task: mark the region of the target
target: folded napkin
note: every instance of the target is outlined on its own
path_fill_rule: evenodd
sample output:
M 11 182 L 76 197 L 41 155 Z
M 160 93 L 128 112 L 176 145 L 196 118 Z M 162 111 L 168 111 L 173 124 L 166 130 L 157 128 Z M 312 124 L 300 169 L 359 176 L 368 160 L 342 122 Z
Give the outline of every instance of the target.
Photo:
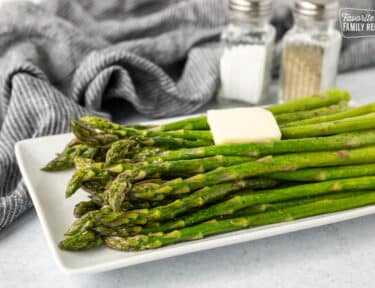
M 85 115 L 99 114 L 110 117 L 103 109 L 115 98 L 122 99 L 141 113 L 153 117 L 163 117 L 193 112 L 212 99 L 218 86 L 219 33 L 227 21 L 227 4 L 225 0 L 160 0 L 41 0 L 39 5 L 25 0 L 0 2 L 0 230 L 4 229 L 32 205 L 15 160 L 13 149 L 16 142 L 22 139 L 60 133 L 68 131 L 70 120 Z M 345 41 L 339 69 L 344 70 L 375 64 L 375 38 L 364 38 L 360 40 Z M 278 39 L 292 25 L 288 0 L 278 1 L 273 21 L 278 28 Z M 373 0 L 360 1 L 367 8 L 371 8 Z M 275 53 L 280 54 L 279 47 Z

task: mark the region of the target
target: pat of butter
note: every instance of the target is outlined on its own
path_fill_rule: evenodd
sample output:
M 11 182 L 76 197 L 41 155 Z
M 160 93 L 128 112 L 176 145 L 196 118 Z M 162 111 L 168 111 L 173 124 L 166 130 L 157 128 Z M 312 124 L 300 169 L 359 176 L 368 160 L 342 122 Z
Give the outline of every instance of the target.
M 209 110 L 207 113 L 207 120 L 214 139 L 215 144 L 248 143 L 262 143 L 270 141 L 281 140 L 281 131 L 273 114 L 269 111 L 265 109 L 257 107 L 251 107 L 249 108 L 241 108 L 218 110 Z

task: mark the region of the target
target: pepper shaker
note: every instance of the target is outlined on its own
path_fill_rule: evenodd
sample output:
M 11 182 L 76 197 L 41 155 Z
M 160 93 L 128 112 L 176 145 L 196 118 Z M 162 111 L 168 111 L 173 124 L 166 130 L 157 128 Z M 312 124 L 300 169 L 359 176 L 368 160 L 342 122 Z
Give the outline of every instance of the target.
M 294 26 L 285 35 L 283 41 L 283 48 L 281 66 L 281 82 L 279 95 L 281 100 L 286 101 L 297 98 L 318 93 L 323 90 L 329 89 L 335 86 L 339 56 L 341 45 L 341 34 L 335 27 L 336 18 L 338 9 L 338 0 L 296 0 L 294 8 Z

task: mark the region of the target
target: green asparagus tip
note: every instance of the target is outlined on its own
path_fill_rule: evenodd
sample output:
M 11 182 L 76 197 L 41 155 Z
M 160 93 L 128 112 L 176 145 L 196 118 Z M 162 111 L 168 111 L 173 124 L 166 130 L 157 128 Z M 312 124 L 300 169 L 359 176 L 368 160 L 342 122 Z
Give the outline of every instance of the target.
M 97 234 L 91 231 L 84 231 L 71 236 L 61 241 L 58 245 L 59 248 L 63 250 L 67 250 L 74 251 L 90 249 L 102 245 L 103 241 L 101 237 Z

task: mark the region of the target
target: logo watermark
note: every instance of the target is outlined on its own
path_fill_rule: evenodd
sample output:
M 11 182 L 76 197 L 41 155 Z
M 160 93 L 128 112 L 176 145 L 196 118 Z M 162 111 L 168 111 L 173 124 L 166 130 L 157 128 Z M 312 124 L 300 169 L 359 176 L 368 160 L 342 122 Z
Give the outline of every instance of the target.
M 351 38 L 364 37 L 375 36 L 375 10 L 362 9 L 348 8 L 341 8 L 339 17 L 341 30 L 343 38 Z

